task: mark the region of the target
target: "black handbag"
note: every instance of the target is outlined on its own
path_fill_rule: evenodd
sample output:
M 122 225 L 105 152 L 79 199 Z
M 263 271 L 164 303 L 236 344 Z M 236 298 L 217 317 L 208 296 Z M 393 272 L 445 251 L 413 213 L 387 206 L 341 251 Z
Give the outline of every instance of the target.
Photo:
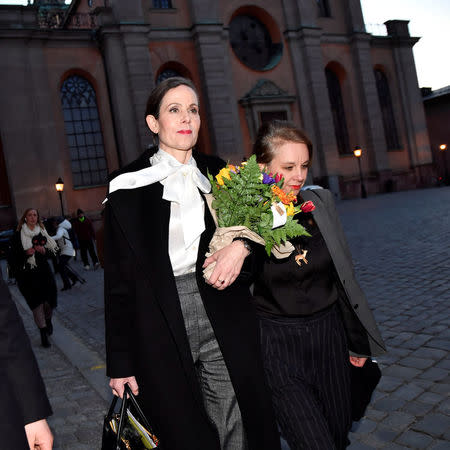
M 351 391 L 352 421 L 359 421 L 364 415 L 367 407 L 370 402 L 373 393 L 381 378 L 381 371 L 377 363 L 369 358 L 368 358 L 363 367 L 356 367 L 351 364 Z
M 138 450 L 157 449 L 162 450 L 158 440 L 153 432 L 151 427 L 131 391 L 131 388 L 126 383 L 122 401 L 119 412 L 115 412 L 117 402 L 119 397 L 115 396 L 112 401 L 108 412 L 104 419 L 101 450 Z

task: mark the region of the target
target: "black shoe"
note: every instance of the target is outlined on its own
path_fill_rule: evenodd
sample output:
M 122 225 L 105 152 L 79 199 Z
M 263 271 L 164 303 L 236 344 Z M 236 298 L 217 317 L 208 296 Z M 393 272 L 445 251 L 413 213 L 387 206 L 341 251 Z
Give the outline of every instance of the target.
M 61 290 L 61 291 L 65 291 L 71 289 L 72 286 L 70 285 L 66 285 L 68 286 L 64 286 Z
M 51 345 L 48 338 L 48 332 L 47 327 L 46 327 L 38 329 L 40 330 L 41 339 L 41 343 L 44 348 L 49 348 Z
M 49 336 L 53 334 L 53 326 L 51 320 L 52 319 L 46 319 L 46 321 L 47 335 Z

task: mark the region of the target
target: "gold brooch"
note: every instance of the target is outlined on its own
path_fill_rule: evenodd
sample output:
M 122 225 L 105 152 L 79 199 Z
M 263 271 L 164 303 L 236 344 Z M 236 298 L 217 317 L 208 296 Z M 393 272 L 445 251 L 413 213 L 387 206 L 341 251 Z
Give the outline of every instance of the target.
M 299 254 L 295 256 L 295 260 L 298 265 L 301 266 L 302 262 L 302 261 L 306 264 L 308 264 L 308 259 L 307 261 L 306 257 L 308 250 L 303 250 L 301 254 L 299 252 Z

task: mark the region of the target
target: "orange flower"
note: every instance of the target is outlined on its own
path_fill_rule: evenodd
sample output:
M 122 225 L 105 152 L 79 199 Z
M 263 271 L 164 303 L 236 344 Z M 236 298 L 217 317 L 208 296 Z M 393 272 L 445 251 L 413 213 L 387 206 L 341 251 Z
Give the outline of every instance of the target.
M 296 202 L 296 195 L 292 192 L 288 193 L 287 195 L 282 189 L 275 185 L 272 186 L 272 191 L 280 200 L 283 204 L 288 205 L 292 202 Z

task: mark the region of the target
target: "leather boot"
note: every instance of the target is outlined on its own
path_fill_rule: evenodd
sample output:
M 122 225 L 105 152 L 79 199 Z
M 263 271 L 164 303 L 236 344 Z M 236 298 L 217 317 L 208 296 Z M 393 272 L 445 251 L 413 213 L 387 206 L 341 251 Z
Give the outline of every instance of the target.
M 53 326 L 50 318 L 45 320 L 46 322 L 47 333 L 48 335 L 49 336 L 53 334 Z
M 41 339 L 41 343 L 44 348 L 48 348 L 51 345 L 48 338 L 48 332 L 47 327 L 46 327 L 38 329 L 40 330 Z

